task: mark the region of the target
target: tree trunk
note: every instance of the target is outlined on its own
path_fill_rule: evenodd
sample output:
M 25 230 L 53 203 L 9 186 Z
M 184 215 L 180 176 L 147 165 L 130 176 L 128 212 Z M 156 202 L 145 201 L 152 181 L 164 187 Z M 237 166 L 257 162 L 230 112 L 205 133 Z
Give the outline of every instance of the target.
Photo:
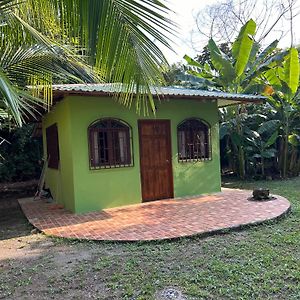
M 238 156 L 239 172 L 239 177 L 242 179 L 246 178 L 245 177 L 245 157 L 244 150 L 242 146 L 239 146 L 238 149 Z
M 293 177 L 294 176 L 298 176 L 300 171 L 300 161 L 299 152 L 297 148 L 298 147 L 292 146 L 291 157 L 290 156 L 289 166 L 289 170 Z
M 262 177 L 266 176 L 265 175 L 265 166 L 264 157 L 261 156 L 261 167 Z
M 283 155 L 282 172 L 282 177 L 285 178 L 287 177 L 287 173 L 288 159 L 288 144 L 289 126 L 289 121 L 287 117 L 286 119 L 286 123 L 284 127 L 283 142 Z
M 234 162 L 233 153 L 233 149 L 230 144 L 230 139 L 228 135 L 226 138 L 226 144 L 225 149 L 228 161 L 228 169 L 232 171 L 233 172 L 235 171 Z
M 283 163 L 283 158 L 284 154 L 283 156 L 284 148 L 284 142 L 282 137 L 280 137 L 279 141 L 278 158 L 277 169 L 279 172 L 281 177 L 282 177 Z
M 242 141 L 239 146 L 238 144 L 238 161 L 239 177 L 242 179 L 246 178 L 245 177 L 245 155 L 242 143 Z M 239 136 L 243 136 L 242 133 L 242 126 L 241 122 L 240 113 L 241 106 L 239 105 L 238 104 L 236 111 L 236 122 L 237 132 Z
M 297 174 L 295 175 L 300 175 L 299 172 L 300 174 L 300 158 L 299 156 L 297 163 Z
M 284 136 L 283 158 L 282 173 L 282 177 L 285 178 L 287 177 L 287 169 L 288 153 L 288 140 L 287 136 Z
M 297 150 L 293 145 L 292 148 L 291 155 L 289 163 L 289 170 L 291 174 L 292 172 L 292 175 L 296 175 L 294 174 L 298 171 L 296 170 L 297 168 Z

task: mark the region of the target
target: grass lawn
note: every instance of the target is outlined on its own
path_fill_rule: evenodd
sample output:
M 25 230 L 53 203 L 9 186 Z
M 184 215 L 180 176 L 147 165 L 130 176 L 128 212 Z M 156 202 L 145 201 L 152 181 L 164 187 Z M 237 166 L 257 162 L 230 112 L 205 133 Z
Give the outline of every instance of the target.
M 248 228 L 240 231 L 203 238 L 197 237 L 157 243 L 128 243 L 78 242 L 48 238 L 39 234 L 0 240 L 0 298 L 11 299 L 173 299 L 179 299 L 170 295 L 163 298 L 159 292 L 171 287 L 181 291 L 184 296 L 181 299 L 300 299 L 300 178 L 283 181 L 253 182 L 227 181 L 225 187 L 233 187 L 251 189 L 258 186 L 269 187 L 272 194 L 279 194 L 288 198 L 292 204 L 292 213 L 278 222 Z

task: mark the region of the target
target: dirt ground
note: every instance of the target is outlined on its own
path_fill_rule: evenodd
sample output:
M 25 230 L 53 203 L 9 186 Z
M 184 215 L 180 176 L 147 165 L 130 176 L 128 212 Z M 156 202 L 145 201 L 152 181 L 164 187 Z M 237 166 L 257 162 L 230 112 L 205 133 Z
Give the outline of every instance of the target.
M 122 244 L 72 241 L 47 237 L 39 232 L 30 225 L 22 212 L 17 200 L 18 197 L 32 195 L 32 188 L 26 190 L 27 185 L 14 186 L 1 186 L 2 190 L 0 197 L 0 299 L 152 299 L 152 297 L 145 295 L 135 297 L 130 290 L 124 292 L 124 288 L 114 285 L 114 278 L 111 284 L 107 282 L 106 277 L 114 276 L 114 272 L 126 266 L 124 260 L 132 259 L 131 246 Z M 178 289 L 170 287 L 158 293 L 155 299 L 186 299 Z M 116 261 L 115 257 L 120 258 L 118 264 L 114 265 L 110 261 Z M 130 273 L 131 266 L 127 269 Z M 22 194 L 18 192 L 23 189 Z
M 101 246 L 101 249 L 94 243 L 88 243 L 68 242 L 47 237 L 40 233 L 36 233 L 36 231 L 27 221 L 20 208 L 16 199 L 12 197 L 0 200 L 0 279 L 0 299 L 85 299 L 89 298 L 94 299 L 114 299 L 106 297 L 103 283 L 97 280 L 97 276 L 85 279 L 84 288 L 79 275 L 82 267 L 90 262 L 96 260 L 104 254 L 108 255 L 114 247 L 114 253 L 116 248 L 111 245 Z
M 64 243 L 64 241 L 50 238 L 40 233 L 29 224 L 18 203 L 17 198 L 28 196 L 33 194 L 37 182 L 33 181 L 31 182 L 8 184 L 0 184 L 1 193 L 0 198 L 0 279 L 0 299 L 62 299 L 63 287 L 58 287 L 55 283 L 58 278 L 63 278 L 62 281 L 71 280 L 67 278 L 66 274 L 72 273 L 74 266 L 91 258 L 97 251 L 92 247 L 76 243 Z M 88 286 L 87 291 L 82 291 L 78 292 L 77 288 L 78 284 L 74 282 L 71 290 L 67 289 L 67 295 L 63 295 L 65 299 L 101 298 L 92 293 L 92 285 Z
M 134 278 L 136 270 L 134 254 L 130 244 L 122 244 L 70 241 L 46 237 L 40 233 L 32 233 L 33 227 L 28 224 L 14 198 L 6 202 L 2 201 L 0 228 L 1 228 L 0 249 L 0 299 L 67 299 L 134 299 L 183 300 L 187 299 L 178 288 L 171 286 L 164 288 L 158 288 L 155 298 L 146 290 L 140 292 L 138 287 L 134 288 L 134 281 L 119 287 L 117 282 L 122 279 L 120 274 L 129 272 Z M 9 207 L 10 213 L 3 218 L 3 206 Z M 135 276 L 140 277 L 140 272 Z M 139 291 L 136 297 L 135 292 Z M 139 281 L 137 285 L 142 285 Z M 141 263 L 143 260 L 138 258 Z M 10 201 L 10 205 L 6 204 Z

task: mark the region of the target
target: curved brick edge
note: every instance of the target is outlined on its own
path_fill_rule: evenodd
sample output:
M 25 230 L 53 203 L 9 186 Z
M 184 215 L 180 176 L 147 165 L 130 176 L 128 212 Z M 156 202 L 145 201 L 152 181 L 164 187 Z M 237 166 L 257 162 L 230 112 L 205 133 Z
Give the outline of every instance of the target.
M 62 239 L 82 241 L 86 241 L 87 240 L 101 242 L 113 243 L 120 242 L 128 243 L 137 242 L 141 243 L 158 242 L 179 240 L 185 238 L 203 238 L 219 234 L 226 234 L 234 231 L 238 231 L 246 229 L 252 227 L 265 224 L 271 224 L 282 219 L 288 215 L 291 211 L 291 205 L 289 201 L 285 198 L 281 196 L 274 195 L 277 199 L 284 200 L 286 208 L 277 215 L 272 217 L 261 220 L 251 222 L 243 223 L 237 225 L 229 226 L 225 226 L 221 228 L 209 230 L 202 232 L 201 231 L 189 234 L 181 234 L 168 237 L 161 237 L 149 239 L 142 238 L 136 239 L 110 239 L 98 238 L 88 237 L 90 238 L 82 237 L 76 237 L 64 236 L 48 233 L 39 227 L 35 220 L 36 218 L 29 218 L 23 208 L 21 201 L 19 199 L 19 203 L 24 214 L 27 218 L 30 224 L 31 224 L 41 232 L 47 236 Z M 246 192 L 246 190 L 235 190 L 240 191 Z
M 152 243 L 158 244 L 166 242 L 173 242 L 180 241 L 184 239 L 194 239 L 201 238 L 203 239 L 219 235 L 223 235 L 241 231 L 256 227 L 257 226 L 261 226 L 269 224 L 275 224 L 283 219 L 288 216 L 291 212 L 291 204 L 283 213 L 275 217 L 265 220 L 248 223 L 243 224 L 230 227 L 226 227 L 219 229 L 208 231 L 202 233 L 198 233 L 177 237 L 164 238 L 148 240 L 107 240 L 79 238 L 66 237 L 62 237 L 45 233 L 30 223 L 33 226 L 41 233 L 48 237 L 57 239 L 66 240 L 71 242 L 73 241 L 82 242 L 91 241 L 97 243 L 114 244 L 118 243 L 123 244 L 131 244 L 135 243 L 142 244 L 154 244 Z
M 92 239 L 80 238 L 60 237 L 55 235 L 47 234 L 38 229 L 42 233 L 49 237 L 54 238 L 72 241 L 84 242 L 86 241 L 101 242 L 109 244 L 118 243 L 137 243 L 142 244 L 157 243 L 157 244 L 165 242 L 171 242 L 187 239 L 205 238 L 217 235 L 222 235 L 245 230 L 252 227 L 261 226 L 268 224 L 275 224 L 283 219 L 288 216 L 292 212 L 290 204 L 289 207 L 279 215 L 277 216 L 260 221 L 256 221 L 252 222 L 223 228 L 214 230 L 206 231 L 207 232 L 198 233 L 177 237 L 164 238 L 148 240 L 106 240 Z
M 202 233 L 197 233 L 193 235 L 182 237 L 183 238 L 204 238 L 216 235 L 221 235 L 233 232 L 236 232 L 245 230 L 249 228 L 253 228 L 257 226 L 262 226 L 268 224 L 275 224 L 277 223 L 286 217 L 292 212 L 291 205 L 287 208 L 287 209 L 277 216 L 270 218 L 264 220 L 251 222 L 243 224 L 227 227 L 220 229 L 213 230 Z M 176 239 L 181 239 L 180 237 Z M 168 239 L 171 240 L 175 240 L 173 239 Z

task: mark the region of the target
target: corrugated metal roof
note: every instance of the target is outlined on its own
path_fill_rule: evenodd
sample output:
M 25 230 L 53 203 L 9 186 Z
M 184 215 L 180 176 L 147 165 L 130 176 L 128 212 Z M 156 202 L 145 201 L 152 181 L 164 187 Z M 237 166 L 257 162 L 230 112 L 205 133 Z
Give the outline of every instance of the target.
M 158 88 L 152 87 L 150 91 L 154 94 L 169 96 L 196 96 L 205 97 L 222 98 L 233 99 L 237 98 L 242 99 L 240 98 L 249 99 L 257 99 L 264 100 L 266 97 L 256 95 L 240 94 L 227 93 L 223 92 L 210 91 L 194 89 L 179 88 L 171 87 L 162 87 Z M 53 91 L 62 91 L 93 92 L 114 93 L 119 92 L 119 86 L 114 84 L 65 84 L 61 85 L 53 85 Z
M 219 107 L 223 107 L 240 103 L 260 103 L 266 100 L 266 98 L 258 95 L 236 94 L 221 92 L 217 92 L 201 90 L 181 88 L 171 87 L 151 87 L 151 93 L 158 96 L 171 99 L 177 98 L 178 99 L 191 99 L 207 101 L 217 101 Z M 81 94 L 94 96 L 105 95 L 110 96 L 121 91 L 126 89 L 120 84 L 110 84 L 69 84 L 53 85 L 53 89 L 54 95 L 61 96 L 76 94 Z

